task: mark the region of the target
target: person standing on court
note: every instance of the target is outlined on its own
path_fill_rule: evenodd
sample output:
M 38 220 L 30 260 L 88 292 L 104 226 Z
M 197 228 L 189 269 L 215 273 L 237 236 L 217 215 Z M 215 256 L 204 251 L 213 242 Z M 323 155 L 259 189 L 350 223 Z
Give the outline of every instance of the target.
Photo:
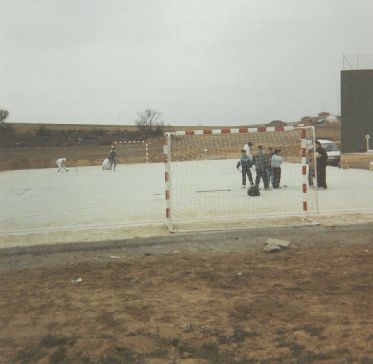
M 271 159 L 272 177 L 272 185 L 274 189 L 279 189 L 280 187 L 281 173 L 281 164 L 283 163 L 283 159 L 282 158 L 279 154 L 280 154 L 280 150 L 279 149 L 275 149 Z
M 267 173 L 268 183 L 270 184 L 272 181 L 272 175 L 271 160 L 274 153 L 272 147 L 268 147 L 268 154 L 267 152 L 268 162 Z
M 241 152 L 242 153 L 241 157 L 236 166 L 237 170 L 238 170 L 241 165 L 242 179 L 242 188 L 246 188 L 246 175 L 248 178 L 251 186 L 253 186 L 254 185 L 251 171 L 250 169 L 252 165 L 252 162 L 249 156 L 248 157 L 244 148 Z
M 317 182 L 317 187 L 327 189 L 326 176 L 326 166 L 328 158 L 328 156 L 326 150 L 322 147 L 320 142 L 316 140 L 316 146 L 317 158 L 316 162 Z
M 253 144 L 249 141 L 244 145 L 243 150 L 247 151 L 246 152 L 246 155 L 251 159 L 252 159 L 251 148 L 252 150 Z
M 262 178 L 264 186 L 264 189 L 269 189 L 269 184 L 267 172 L 268 166 L 268 155 L 264 152 L 263 147 L 264 146 L 260 145 L 258 147 L 258 152 L 255 154 L 253 158 L 253 162 L 255 166 L 256 172 L 256 177 L 255 184 L 258 188 L 259 187 L 260 181 Z
M 309 186 L 314 187 L 315 169 L 315 165 L 313 149 L 309 149 L 307 153 L 307 157 L 308 173 L 308 182 Z
M 116 165 L 116 154 L 115 149 L 113 146 L 110 152 L 108 157 L 110 165 L 110 171 L 112 171 L 112 167 L 115 173 Z

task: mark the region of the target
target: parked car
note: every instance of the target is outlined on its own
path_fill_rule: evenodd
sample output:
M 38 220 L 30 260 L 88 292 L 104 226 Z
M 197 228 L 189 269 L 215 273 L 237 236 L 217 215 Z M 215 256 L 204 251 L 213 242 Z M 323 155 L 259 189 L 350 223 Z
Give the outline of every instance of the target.
M 340 162 L 341 155 L 340 151 L 338 147 L 333 141 L 325 139 L 317 139 L 321 144 L 322 147 L 326 150 L 328 157 L 327 164 L 331 165 L 338 166 Z M 307 140 L 307 149 L 313 149 L 312 140 Z

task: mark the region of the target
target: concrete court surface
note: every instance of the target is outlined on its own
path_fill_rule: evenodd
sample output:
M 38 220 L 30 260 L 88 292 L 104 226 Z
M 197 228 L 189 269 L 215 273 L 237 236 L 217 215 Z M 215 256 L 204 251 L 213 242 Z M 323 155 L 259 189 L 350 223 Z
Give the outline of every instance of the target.
M 0 172 L 0 248 L 64 242 L 116 240 L 137 237 L 168 235 L 165 224 L 164 175 L 164 163 L 144 164 L 118 165 L 116 172 L 103 171 L 100 167 L 88 167 L 70 168 L 68 172 L 58 172 L 54 169 L 21 170 Z M 236 213 L 248 212 L 255 215 L 255 211 L 262 209 L 261 213 L 268 213 L 274 216 L 289 212 L 284 207 L 301 211 L 302 195 L 298 193 L 301 179 L 298 164 L 284 164 L 282 182 L 289 187 L 278 191 L 263 192 L 261 197 L 248 203 L 246 194 L 240 187 L 240 174 L 234 167 L 236 160 L 209 161 L 180 162 L 173 165 L 172 173 L 175 196 L 173 206 L 174 216 L 195 217 L 199 215 L 214 217 L 214 209 L 220 209 L 230 216 Z M 320 221 L 331 224 L 360 223 L 370 221 L 373 210 L 373 171 L 350 169 L 346 170 L 327 166 L 328 191 L 319 191 L 317 201 L 314 192 L 310 192 L 310 202 L 311 214 L 315 214 L 317 202 L 321 214 Z M 207 172 L 207 165 L 216 167 L 213 179 Z M 195 193 L 207 189 L 227 190 L 208 193 Z M 341 213 L 351 213 L 343 218 Z

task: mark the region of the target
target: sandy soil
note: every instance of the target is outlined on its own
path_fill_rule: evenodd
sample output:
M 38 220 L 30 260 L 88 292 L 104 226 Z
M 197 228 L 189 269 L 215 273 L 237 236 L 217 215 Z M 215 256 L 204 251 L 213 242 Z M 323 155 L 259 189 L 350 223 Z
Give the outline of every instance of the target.
M 63 156 L 67 159 L 67 167 L 96 166 L 101 166 L 103 160 L 109 155 L 111 145 L 82 145 L 80 146 L 54 147 L 0 148 L 0 171 L 19 169 L 56 168 L 56 159 Z M 137 144 L 117 145 L 116 150 L 118 163 L 146 163 L 146 153 L 144 144 Z M 163 146 L 160 140 L 148 143 L 148 158 L 150 162 L 158 162 L 163 161 L 163 157 L 162 150 Z
M 67 157 L 69 161 L 68 165 L 72 167 L 100 165 L 109 152 L 110 145 L 81 145 L 77 146 L 37 147 L 24 147 L 0 148 L 0 171 L 5 170 L 24 169 L 47 168 L 54 168 L 56 159 L 61 156 Z M 34 134 L 39 127 L 43 126 L 52 131 L 63 130 L 66 132 L 74 130 L 89 131 L 93 129 L 108 131 L 127 130 L 131 131 L 137 128 L 133 125 L 85 125 L 59 124 L 34 124 L 15 123 L 11 124 L 18 134 L 30 133 Z M 145 155 L 142 146 L 132 146 L 128 148 L 117 149 L 119 163 L 137 163 L 145 161 Z M 316 127 L 316 133 L 318 138 L 324 138 L 333 140 L 340 145 L 340 125 L 325 125 Z M 163 161 L 163 137 L 148 140 L 149 146 L 149 158 L 151 162 L 158 162 Z M 177 126 L 176 130 L 181 130 L 211 128 L 222 128 L 225 126 L 192 127 L 194 126 Z
M 346 168 L 346 169 L 350 168 L 367 169 L 371 169 L 371 165 L 369 164 L 373 163 L 373 153 L 352 153 L 348 154 L 343 154 L 341 157 L 341 164 L 342 168 Z
M 17 250 L 0 250 L 0 323 L 0 363 L 9 363 L 271 363 L 275 362 L 300 363 L 373 362 L 373 228 L 369 226 L 327 227 L 239 231 L 235 232 L 177 236 L 159 241 L 152 239 L 91 247 L 87 245 L 78 247 L 81 251 L 70 251 L 77 245 L 65 246 L 57 245 L 46 254 L 43 247 L 28 248 L 28 253 Z M 291 240 L 290 249 L 274 254 L 266 254 L 261 251 L 267 237 Z M 82 278 L 82 283 L 72 284 L 71 279 Z

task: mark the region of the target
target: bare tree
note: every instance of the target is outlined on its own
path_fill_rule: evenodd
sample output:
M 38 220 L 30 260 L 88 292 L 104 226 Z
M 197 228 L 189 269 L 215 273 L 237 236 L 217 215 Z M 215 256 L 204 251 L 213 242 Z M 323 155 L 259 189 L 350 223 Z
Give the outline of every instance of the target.
M 3 123 L 8 116 L 9 116 L 9 112 L 6 110 L 0 109 L 0 123 Z
M 162 113 L 158 111 L 150 109 L 147 109 L 142 112 L 138 114 L 135 123 L 140 132 L 144 134 L 144 136 L 158 135 L 163 133 L 164 124 L 162 118 Z
M 5 119 L 9 116 L 9 112 L 7 110 L 1 109 L 0 110 L 0 145 L 6 147 L 14 146 L 17 141 L 17 136 L 15 130 L 11 124 L 9 123 L 4 123 Z

